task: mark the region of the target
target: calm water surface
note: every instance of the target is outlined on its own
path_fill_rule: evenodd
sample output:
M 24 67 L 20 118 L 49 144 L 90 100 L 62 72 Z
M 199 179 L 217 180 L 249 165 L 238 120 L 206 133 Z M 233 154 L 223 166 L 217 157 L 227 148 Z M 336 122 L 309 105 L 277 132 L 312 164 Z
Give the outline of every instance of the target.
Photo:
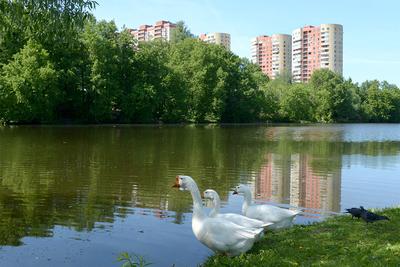
M 297 219 L 297 223 L 308 223 L 342 211 L 350 206 L 382 207 L 400 205 L 400 124 L 347 124 L 345 125 L 273 126 L 165 126 L 13 127 L 0 128 L 0 266 L 121 266 L 116 260 L 119 253 L 126 251 L 142 255 L 155 266 L 195 266 L 205 260 L 212 252 L 198 242 L 191 232 L 191 194 L 170 188 L 177 174 L 186 174 L 196 179 L 201 191 L 211 187 L 219 192 L 223 201 L 223 211 L 240 212 L 242 197 L 231 195 L 231 189 L 239 183 L 248 183 L 253 190 L 258 202 L 269 202 L 284 206 L 297 206 L 306 208 L 306 213 Z

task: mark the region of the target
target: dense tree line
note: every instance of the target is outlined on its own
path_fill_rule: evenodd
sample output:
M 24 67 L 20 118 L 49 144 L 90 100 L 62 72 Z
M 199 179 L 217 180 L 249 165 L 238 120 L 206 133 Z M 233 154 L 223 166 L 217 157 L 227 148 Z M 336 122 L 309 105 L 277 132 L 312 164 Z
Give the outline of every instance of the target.
M 217 45 L 206 44 L 194 38 L 184 23 L 180 22 L 173 33 L 171 42 L 157 41 L 139 44 L 127 29 L 118 30 L 114 22 L 96 21 L 90 12 L 96 5 L 95 1 L 85 0 L 60 0 L 42 1 L 20 0 L 0 0 L 0 120 L 6 123 L 62 123 L 69 122 L 92 123 L 223 122 L 251 122 L 274 121 L 297 122 L 301 121 L 320 122 L 400 122 L 400 88 L 386 82 L 366 81 L 360 85 L 327 70 L 319 70 L 314 73 L 309 83 L 292 84 L 286 77 L 270 81 L 258 67 Z

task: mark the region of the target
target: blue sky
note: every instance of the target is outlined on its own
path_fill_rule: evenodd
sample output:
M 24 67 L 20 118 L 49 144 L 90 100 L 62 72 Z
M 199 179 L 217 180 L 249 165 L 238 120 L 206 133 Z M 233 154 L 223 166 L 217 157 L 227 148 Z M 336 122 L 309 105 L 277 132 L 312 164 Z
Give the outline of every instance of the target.
M 134 28 L 142 24 L 154 24 L 156 20 L 184 21 L 195 35 L 205 32 L 227 32 L 231 34 L 232 51 L 242 57 L 250 57 L 250 38 L 260 35 L 268 35 L 276 33 L 291 33 L 293 29 L 308 25 L 318 25 L 324 23 L 337 23 L 343 25 L 344 33 L 344 76 L 358 82 L 374 79 L 385 80 L 400 86 L 400 1 L 394 0 L 382 0 L 378 1 L 364 0 L 342 0 L 330 1 L 308 0 L 248 0 L 244 1 L 238 0 L 119 0 L 113 1 L 98 0 L 99 5 L 94 12 L 95 16 L 99 19 L 114 20 L 119 27 L 125 25 L 130 28 Z

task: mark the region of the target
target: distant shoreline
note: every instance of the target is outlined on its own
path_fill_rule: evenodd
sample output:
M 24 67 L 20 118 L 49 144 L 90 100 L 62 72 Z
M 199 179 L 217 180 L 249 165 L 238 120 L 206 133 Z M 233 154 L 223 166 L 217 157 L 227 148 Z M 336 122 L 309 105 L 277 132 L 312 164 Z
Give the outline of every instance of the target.
M 216 123 L 212 122 L 196 123 L 80 123 L 50 123 L 49 124 L 43 123 L 34 124 L 30 123 L 25 124 L 19 123 L 9 123 L 0 125 L 0 127 L 14 127 L 18 126 L 25 127 L 86 127 L 159 127 L 166 126 L 164 127 L 177 126 L 185 127 L 190 126 L 310 126 L 314 125 L 319 126 L 339 125 L 360 124 L 400 124 L 397 122 L 332 122 L 328 123 L 316 122 L 261 122 L 235 123 Z

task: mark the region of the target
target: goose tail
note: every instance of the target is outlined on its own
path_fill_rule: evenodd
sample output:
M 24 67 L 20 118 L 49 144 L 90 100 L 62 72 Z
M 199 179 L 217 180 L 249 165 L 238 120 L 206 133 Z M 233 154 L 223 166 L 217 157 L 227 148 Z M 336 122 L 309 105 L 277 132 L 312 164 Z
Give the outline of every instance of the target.
M 266 228 L 274 224 L 275 223 L 270 222 L 272 223 L 265 223 L 261 226 L 264 228 Z
M 302 213 L 302 211 L 300 210 L 293 210 L 293 216 L 295 216 Z

